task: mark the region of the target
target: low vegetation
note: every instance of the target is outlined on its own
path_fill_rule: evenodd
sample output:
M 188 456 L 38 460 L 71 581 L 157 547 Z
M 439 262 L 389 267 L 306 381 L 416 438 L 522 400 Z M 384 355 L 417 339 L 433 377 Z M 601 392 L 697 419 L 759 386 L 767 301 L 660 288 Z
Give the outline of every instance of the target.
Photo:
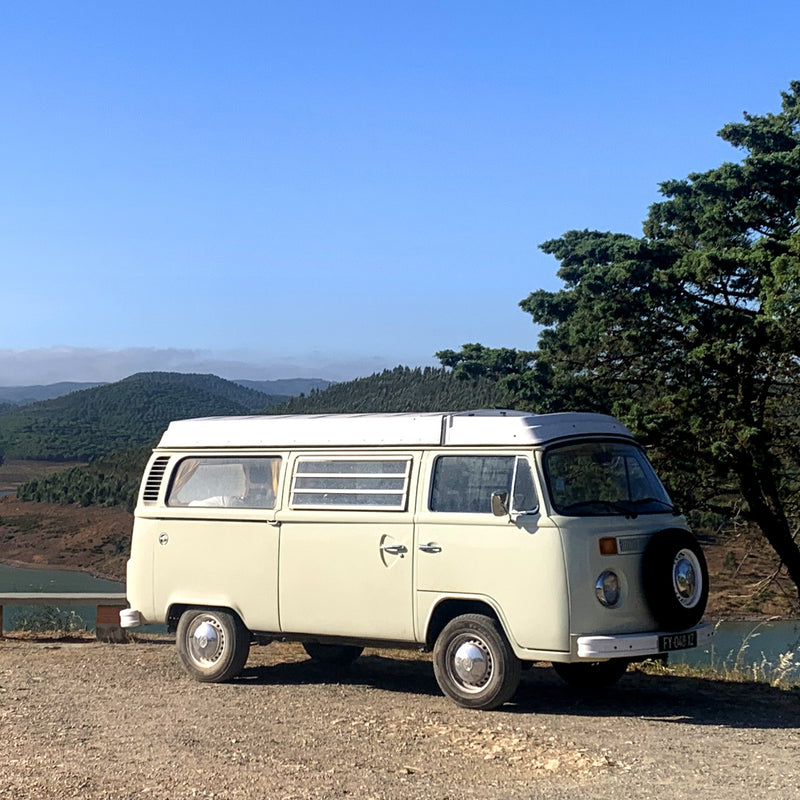
M 132 512 L 135 506 L 140 480 L 150 453 L 150 448 L 139 448 L 123 453 L 119 453 L 97 459 L 89 464 L 62 470 L 50 475 L 28 481 L 17 489 L 17 496 L 20 500 L 64 504 L 74 504 L 84 507 L 92 505 L 106 507 L 120 506 Z

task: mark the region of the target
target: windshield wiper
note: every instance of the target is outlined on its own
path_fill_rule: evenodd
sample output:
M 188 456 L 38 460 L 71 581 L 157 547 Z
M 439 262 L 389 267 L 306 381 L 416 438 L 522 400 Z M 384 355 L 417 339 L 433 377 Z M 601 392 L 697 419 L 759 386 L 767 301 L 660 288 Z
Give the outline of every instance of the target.
M 666 501 L 653 497 L 644 498 L 628 501 L 632 505 L 643 505 L 649 503 L 657 503 L 670 511 L 673 515 L 678 516 L 681 512 L 676 506 Z
M 620 503 L 597 499 L 593 499 L 570 504 L 560 510 L 562 514 L 567 515 L 578 510 L 598 506 L 615 511 L 624 515 L 628 518 L 635 519 L 638 515 L 636 511 Z

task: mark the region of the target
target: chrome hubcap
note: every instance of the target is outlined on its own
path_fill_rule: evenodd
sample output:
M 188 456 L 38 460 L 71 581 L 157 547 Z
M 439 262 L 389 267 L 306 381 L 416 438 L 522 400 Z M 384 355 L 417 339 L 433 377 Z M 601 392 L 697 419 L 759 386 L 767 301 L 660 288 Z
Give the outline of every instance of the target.
M 189 651 L 192 658 L 199 664 L 207 665 L 216 661 L 222 653 L 225 644 L 224 635 L 221 627 L 215 619 L 208 617 L 201 617 L 195 623 L 189 634 Z
M 692 608 L 698 601 L 701 589 L 701 570 L 697 557 L 691 550 L 683 549 L 677 553 L 673 563 L 673 586 L 677 599 L 685 608 Z
M 485 643 L 475 637 L 454 642 L 451 648 L 452 658 L 450 660 L 453 676 L 465 691 L 480 691 L 490 679 L 493 665 L 491 655 Z

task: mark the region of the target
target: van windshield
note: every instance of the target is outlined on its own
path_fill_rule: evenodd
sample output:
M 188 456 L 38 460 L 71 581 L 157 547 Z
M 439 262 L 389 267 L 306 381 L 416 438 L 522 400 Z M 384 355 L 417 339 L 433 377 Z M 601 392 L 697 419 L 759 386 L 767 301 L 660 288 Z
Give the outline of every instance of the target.
M 554 447 L 546 452 L 544 462 L 546 479 L 555 512 L 567 516 L 597 516 L 622 515 L 635 517 L 640 514 L 675 512 L 674 507 L 649 462 L 641 449 L 630 443 L 593 441 Z

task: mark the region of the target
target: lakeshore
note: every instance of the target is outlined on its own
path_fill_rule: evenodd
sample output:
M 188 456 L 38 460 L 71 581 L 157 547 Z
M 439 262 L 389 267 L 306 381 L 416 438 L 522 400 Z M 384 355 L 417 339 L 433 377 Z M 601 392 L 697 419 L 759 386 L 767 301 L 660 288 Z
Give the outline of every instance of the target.
M 113 508 L 67 506 L 19 501 L 12 495 L 0 498 L 0 562 L 10 566 L 85 572 L 95 577 L 124 582 L 132 527 L 133 515 L 123 509 Z

